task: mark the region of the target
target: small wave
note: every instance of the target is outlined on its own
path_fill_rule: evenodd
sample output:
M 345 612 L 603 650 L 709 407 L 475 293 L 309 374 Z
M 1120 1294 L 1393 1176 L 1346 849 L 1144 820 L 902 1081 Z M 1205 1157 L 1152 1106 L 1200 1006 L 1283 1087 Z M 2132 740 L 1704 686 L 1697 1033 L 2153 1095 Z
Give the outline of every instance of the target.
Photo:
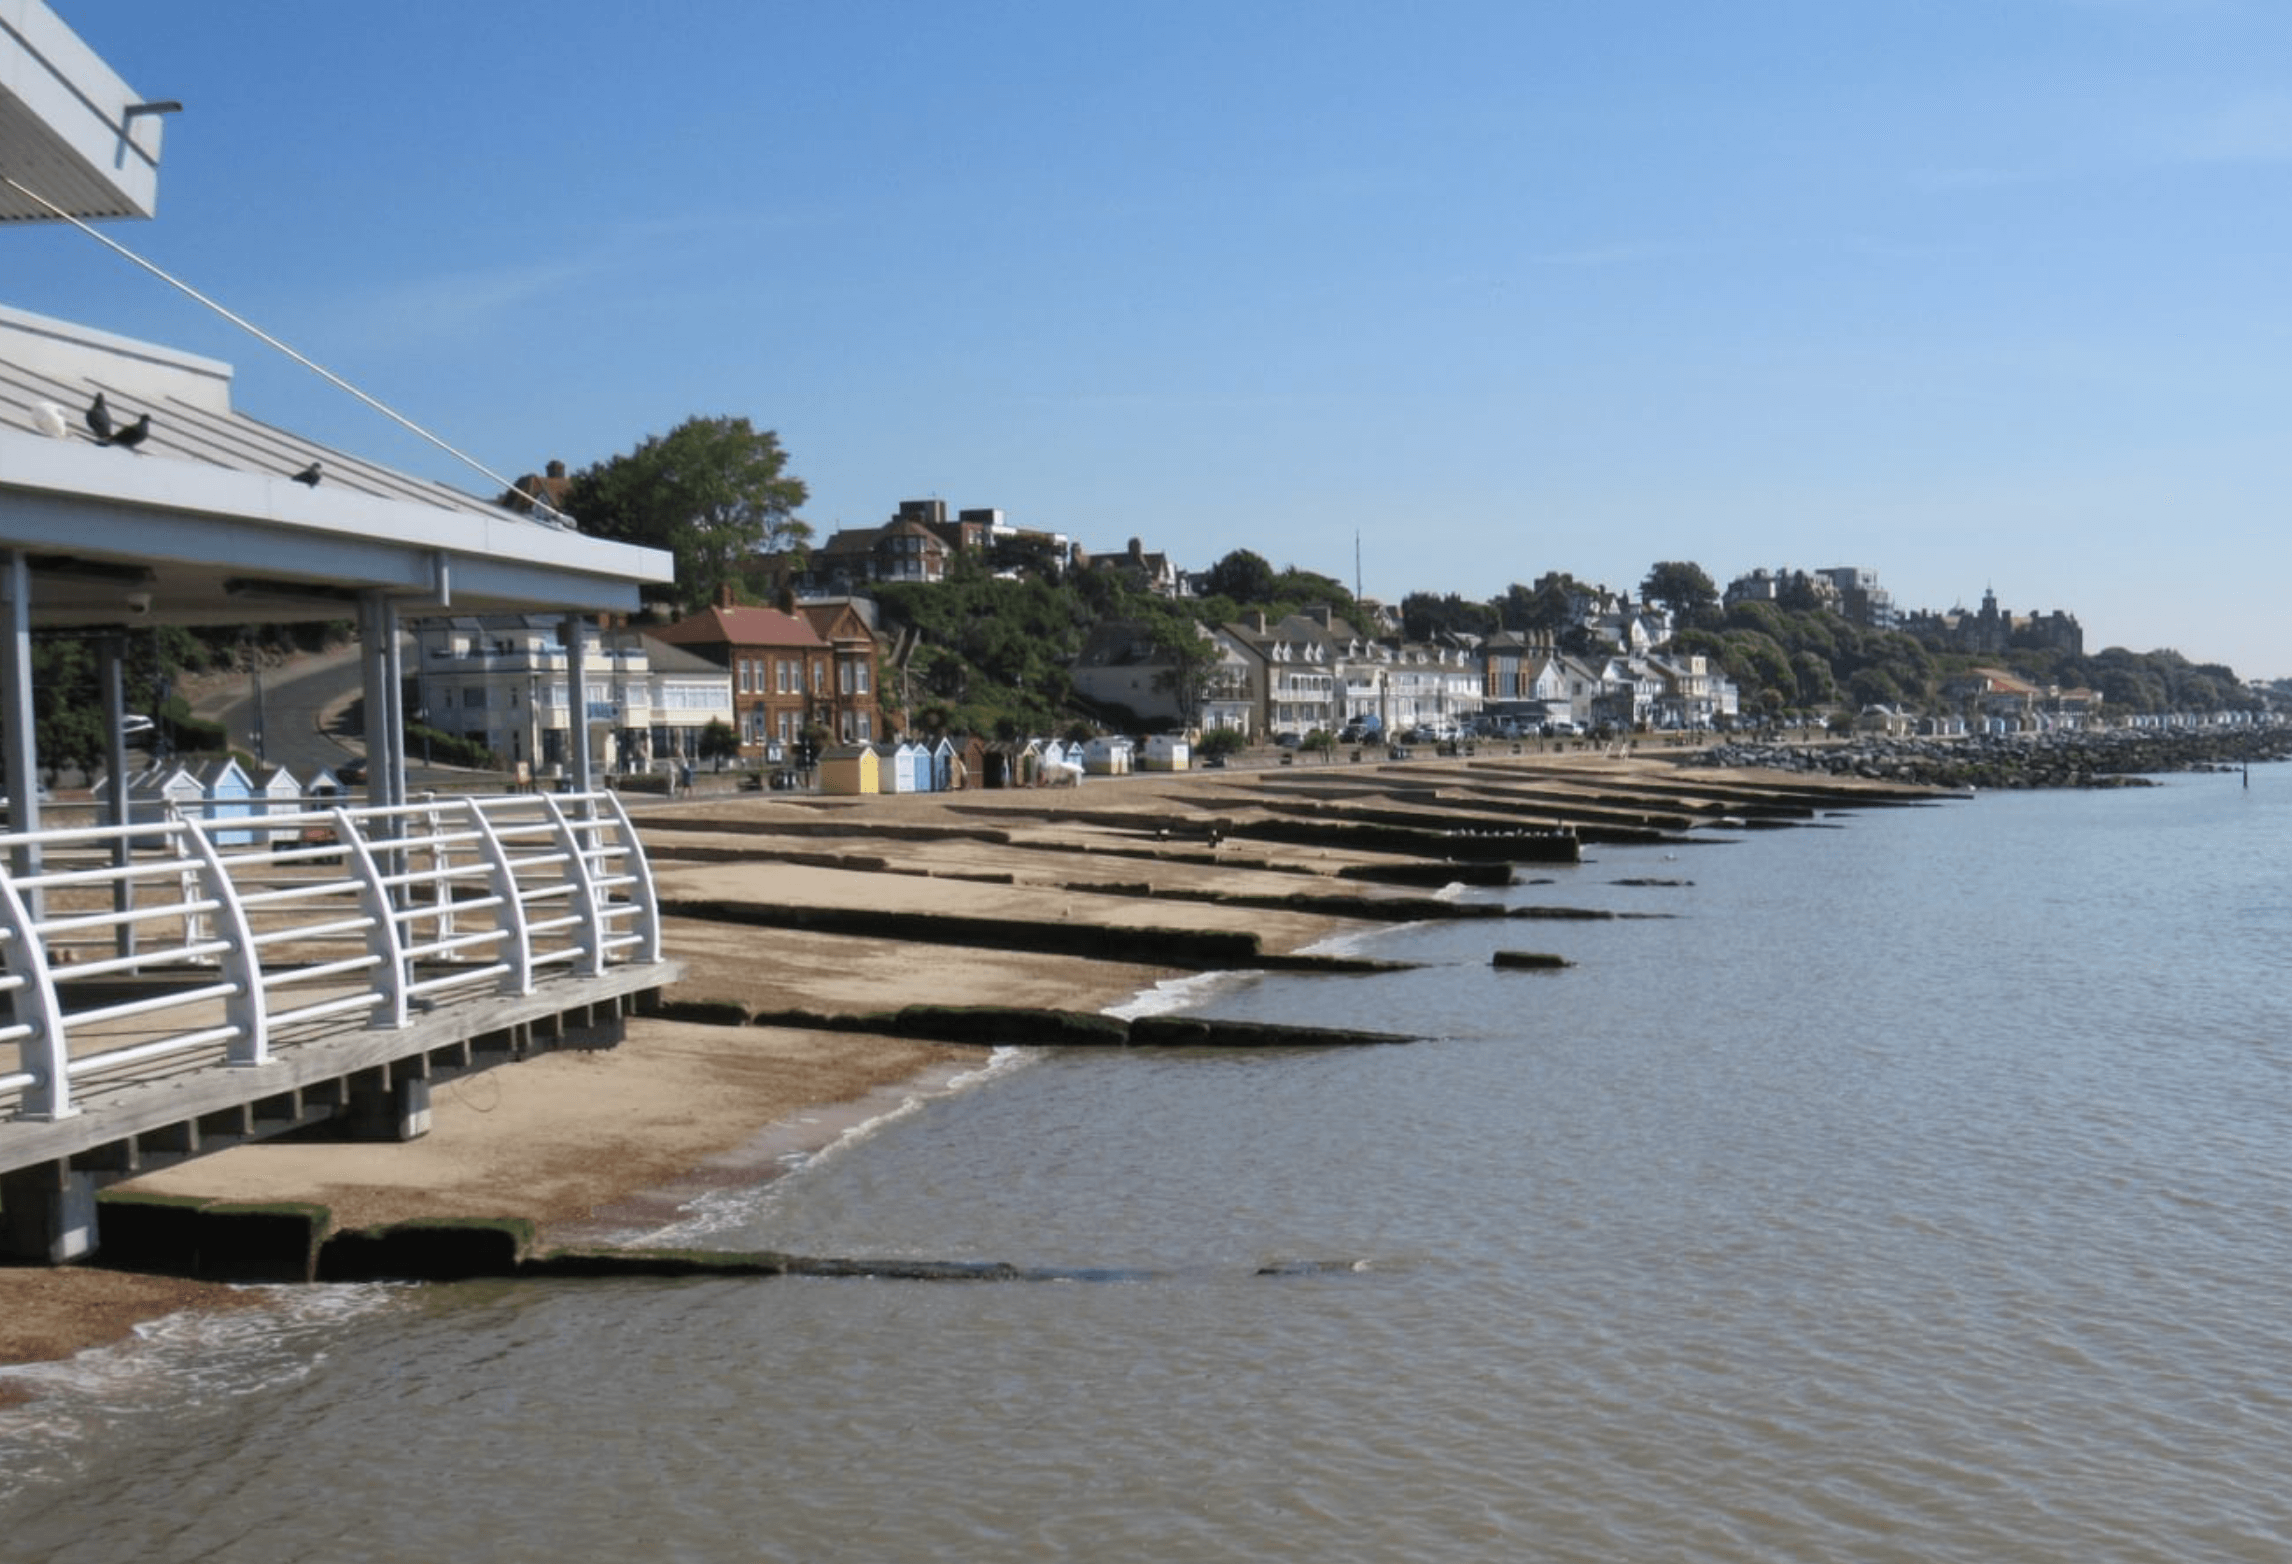
M 0 1367 L 0 1378 L 33 1391 L 33 1399 L 0 1413 L 0 1504 L 33 1485 L 67 1481 L 80 1451 L 118 1417 L 147 1414 L 155 1404 L 194 1408 L 288 1387 L 306 1380 L 327 1357 L 326 1341 L 345 1324 L 391 1306 L 408 1291 L 404 1284 L 366 1283 L 241 1288 L 263 1298 L 263 1307 L 220 1311 L 188 1310 L 140 1324 L 128 1338 L 64 1360 Z
M 1377 926 L 1333 935 L 1302 947 L 1300 954 L 1335 956 L 1350 956 L 1374 951 L 1384 942 L 1397 935 L 1403 935 L 1425 928 L 1427 923 L 1420 921 Z
M 767 1131 L 767 1137 L 790 1142 L 772 1158 L 778 1172 L 768 1179 L 705 1192 L 686 1204 L 678 1221 L 625 1240 L 631 1248 L 695 1247 L 713 1235 L 751 1225 L 779 1198 L 780 1175 L 791 1176 L 838 1158 L 934 1103 L 984 1087 L 1042 1057 L 1044 1050 L 1005 1045 L 993 1048 L 983 1066 L 935 1075 L 873 1093 L 841 1108 L 818 1112 Z
M 1105 1007 L 1101 1013 L 1113 1018 L 1128 1021 L 1144 1016 L 1166 1014 L 1195 1008 L 1216 993 L 1252 980 L 1251 974 L 1228 972 L 1206 972 L 1165 979 L 1121 1003 Z

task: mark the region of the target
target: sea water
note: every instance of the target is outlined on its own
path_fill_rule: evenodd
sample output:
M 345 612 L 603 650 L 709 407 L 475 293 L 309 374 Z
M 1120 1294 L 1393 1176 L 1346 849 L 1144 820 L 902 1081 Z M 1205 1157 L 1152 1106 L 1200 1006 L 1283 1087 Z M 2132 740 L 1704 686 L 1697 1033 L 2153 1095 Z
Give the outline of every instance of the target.
M 2094 793 L 2001 795 L 1666 847 L 1604 849 L 1487 898 L 1617 916 L 1414 924 L 1358 943 L 1412 971 L 1188 984 L 1183 1001 L 1224 1015 L 1408 1032 L 1409 1046 L 1229 1053 L 1019 1051 L 791 1175 L 708 1209 L 657 1240 L 853 1255 L 1012 1261 L 1045 1279 L 987 1284 L 804 1279 L 317 1290 L 284 1328 L 139 1345 L 52 1372 L 44 1400 L 0 1418 L 0 1560 L 844 1559 L 2283 1560 L 2292 1537 L 2292 769 Z M 1495 970 L 1498 948 L 1564 956 L 1558 971 Z

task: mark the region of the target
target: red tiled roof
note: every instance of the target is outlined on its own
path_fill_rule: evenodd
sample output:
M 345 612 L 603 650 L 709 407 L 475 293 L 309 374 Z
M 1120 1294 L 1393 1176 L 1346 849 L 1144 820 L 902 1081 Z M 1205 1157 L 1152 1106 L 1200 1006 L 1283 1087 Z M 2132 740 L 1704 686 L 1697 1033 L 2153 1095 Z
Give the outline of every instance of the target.
M 806 621 L 769 607 L 740 606 L 731 608 L 713 607 L 650 632 L 656 639 L 680 646 L 750 646 L 824 648 L 828 645 Z

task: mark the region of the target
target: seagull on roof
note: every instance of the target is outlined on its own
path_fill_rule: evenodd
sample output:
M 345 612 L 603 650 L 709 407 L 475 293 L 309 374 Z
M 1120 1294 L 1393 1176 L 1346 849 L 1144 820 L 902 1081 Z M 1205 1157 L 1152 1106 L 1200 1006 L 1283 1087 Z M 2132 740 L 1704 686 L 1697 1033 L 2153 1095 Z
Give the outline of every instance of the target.
M 99 391 L 84 414 L 87 427 L 99 443 L 109 443 L 113 433 L 113 421 L 103 393 Z
M 314 489 L 320 484 L 322 473 L 322 460 L 314 460 L 301 471 L 294 475 L 293 481 Z
M 109 436 L 104 443 L 131 449 L 138 447 L 147 437 L 150 431 L 150 415 L 146 412 L 133 424 L 118 430 Z
M 42 401 L 34 404 L 33 413 L 35 426 L 39 432 L 51 438 L 64 438 L 68 432 L 68 420 L 63 407 L 51 401 Z

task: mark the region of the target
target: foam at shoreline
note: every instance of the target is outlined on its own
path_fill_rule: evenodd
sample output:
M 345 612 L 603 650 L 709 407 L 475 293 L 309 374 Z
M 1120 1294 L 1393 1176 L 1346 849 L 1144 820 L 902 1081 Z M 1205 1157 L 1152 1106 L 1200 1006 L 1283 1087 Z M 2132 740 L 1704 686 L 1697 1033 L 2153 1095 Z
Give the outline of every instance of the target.
M 303 1383 L 326 1361 L 325 1343 L 343 1324 L 394 1306 L 410 1295 L 409 1283 L 267 1285 L 243 1289 L 263 1296 L 264 1307 L 219 1311 L 190 1308 L 139 1324 L 130 1337 L 59 1360 L 0 1366 L 0 1379 L 36 1392 L 31 1399 L 0 1411 L 0 1504 L 35 1486 L 69 1481 L 78 1449 L 102 1437 L 113 1418 L 145 1412 L 154 1401 L 183 1401 L 197 1406 L 261 1394 Z
M 1212 971 L 1184 975 L 1165 979 L 1121 1002 L 1103 1007 L 1099 1013 L 1128 1022 L 1144 1016 L 1168 1014 L 1195 1008 L 1217 993 L 1254 980 L 1258 974 L 1246 971 Z

